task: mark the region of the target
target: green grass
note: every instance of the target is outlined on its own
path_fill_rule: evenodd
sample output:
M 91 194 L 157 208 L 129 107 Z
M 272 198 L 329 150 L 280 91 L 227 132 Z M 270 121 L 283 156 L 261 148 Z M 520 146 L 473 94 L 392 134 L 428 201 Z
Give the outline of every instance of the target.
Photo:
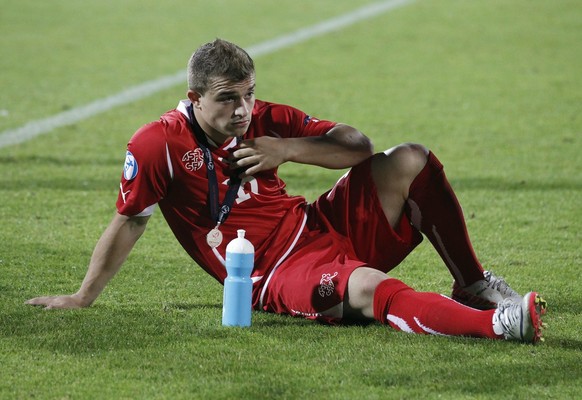
M 75 311 L 45 311 L 22 304 L 32 296 L 76 292 L 94 245 L 113 215 L 126 142 L 138 126 L 155 119 L 184 96 L 184 87 L 176 87 L 18 145 L 0 149 L 0 394 L 1 399 L 211 399 L 336 398 L 340 399 L 433 398 L 456 399 L 576 398 L 582 383 L 582 315 L 581 253 L 582 139 L 582 6 L 576 1 L 515 0 L 507 1 L 422 0 L 342 30 L 257 58 L 258 98 L 292 104 L 316 116 L 356 125 L 373 139 L 378 151 L 407 140 L 427 144 L 441 159 L 463 205 L 474 246 L 484 264 L 505 277 L 518 291 L 539 290 L 549 302 L 545 343 L 535 347 L 498 341 L 408 335 L 380 325 L 331 327 L 288 317 L 255 312 L 250 329 L 228 329 L 220 326 L 222 287 L 202 272 L 178 245 L 158 213 L 127 262 L 92 308 Z M 367 1 L 215 1 L 33 2 L 4 2 L 0 16 L 0 69 L 3 85 L 0 94 L 0 133 L 183 68 L 190 53 L 201 43 L 219 36 L 249 46 L 352 10 Z M 427 240 L 393 274 L 418 289 L 449 293 L 451 278 Z M 286 164 L 280 169 L 291 193 L 314 199 L 343 173 Z

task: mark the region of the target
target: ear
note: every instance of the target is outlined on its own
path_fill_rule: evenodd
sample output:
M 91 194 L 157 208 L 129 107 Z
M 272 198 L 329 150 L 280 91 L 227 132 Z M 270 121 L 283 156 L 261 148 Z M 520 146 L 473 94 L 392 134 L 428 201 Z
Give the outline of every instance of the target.
M 192 90 L 188 90 L 187 95 L 189 99 L 192 103 L 195 109 L 200 109 L 200 100 L 202 96 L 201 94 L 197 92 Z

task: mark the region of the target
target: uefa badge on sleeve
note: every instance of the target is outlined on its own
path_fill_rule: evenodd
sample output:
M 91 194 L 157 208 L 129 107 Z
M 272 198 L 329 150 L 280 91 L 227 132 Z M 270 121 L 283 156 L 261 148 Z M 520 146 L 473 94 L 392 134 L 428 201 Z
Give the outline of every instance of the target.
M 136 160 L 132 153 L 129 151 L 127 151 L 124 166 L 124 170 L 123 174 L 125 179 L 129 181 L 130 180 L 134 179 L 137 175 L 138 171 L 138 165 Z

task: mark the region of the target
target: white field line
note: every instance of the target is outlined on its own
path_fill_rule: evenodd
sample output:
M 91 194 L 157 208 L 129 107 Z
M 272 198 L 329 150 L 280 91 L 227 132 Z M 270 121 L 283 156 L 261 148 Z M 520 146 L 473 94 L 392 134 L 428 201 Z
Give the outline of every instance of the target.
M 173 74 L 165 76 L 134 86 L 115 94 L 46 118 L 31 121 L 20 127 L 0 132 L 0 148 L 24 142 L 63 126 L 67 126 L 92 117 L 118 106 L 126 105 L 182 83 L 186 84 L 186 70 L 181 70 Z M 252 46 L 246 49 L 253 58 L 272 53 L 279 50 L 343 28 L 363 20 L 372 18 L 393 9 L 413 2 L 415 0 L 389 0 L 373 3 L 339 16 L 296 31 L 285 35 L 280 36 Z

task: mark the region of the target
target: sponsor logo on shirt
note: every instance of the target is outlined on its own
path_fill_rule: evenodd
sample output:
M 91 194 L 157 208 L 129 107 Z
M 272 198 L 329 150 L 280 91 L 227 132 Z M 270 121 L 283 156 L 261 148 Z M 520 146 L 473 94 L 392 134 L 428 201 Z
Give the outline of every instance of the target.
M 199 170 L 202 166 L 204 162 L 202 149 L 201 151 L 200 147 L 195 149 L 187 152 L 182 156 L 182 161 L 186 169 L 193 172 Z
M 126 191 L 123 190 L 123 187 L 121 182 L 120 185 L 120 192 L 122 196 L 122 199 L 125 205 L 126 201 L 126 197 L 131 191 L 131 189 Z
M 310 318 L 323 316 L 323 314 L 316 312 L 306 312 L 298 311 L 293 309 L 291 313 L 295 316 L 300 316 Z
M 125 179 L 129 181 L 130 180 L 134 179 L 137 175 L 138 171 L 138 164 L 135 158 L 131 152 L 127 150 L 126 155 L 124 167 L 124 172 L 123 174 Z

